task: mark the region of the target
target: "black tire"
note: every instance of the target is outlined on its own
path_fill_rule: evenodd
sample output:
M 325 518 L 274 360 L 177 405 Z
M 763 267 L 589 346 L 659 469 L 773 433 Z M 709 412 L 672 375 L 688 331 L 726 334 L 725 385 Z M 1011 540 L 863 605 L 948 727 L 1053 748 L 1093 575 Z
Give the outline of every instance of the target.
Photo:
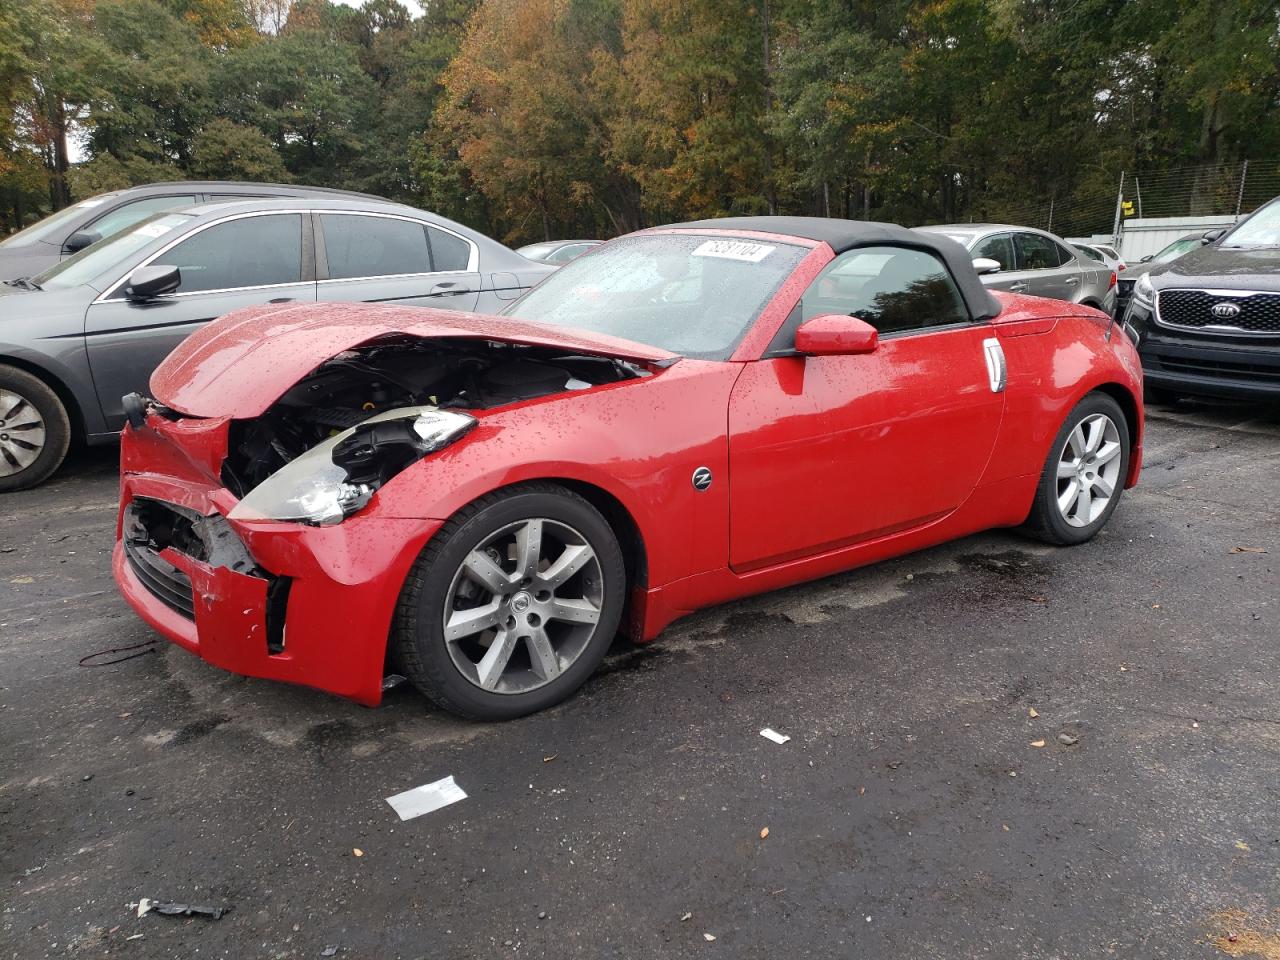
M 586 499 L 555 483 L 535 482 L 495 492 L 468 505 L 446 523 L 424 549 L 411 570 L 402 589 L 391 634 L 391 653 L 402 672 L 427 698 L 440 707 L 467 718 L 490 721 L 511 719 L 542 710 L 566 699 L 588 679 L 603 659 L 617 630 L 626 597 L 625 568 L 616 537 L 604 517 Z M 465 675 L 451 657 L 444 634 L 444 612 L 455 577 L 468 554 L 496 533 L 518 522 L 538 518 L 564 523 L 580 533 L 595 554 L 602 579 L 599 620 L 585 647 L 563 672 L 540 687 L 526 692 L 502 693 L 484 690 Z
M 26 371 L 0 363 L 0 392 L 16 395 L 23 403 L 12 410 L 0 409 L 0 425 L 10 416 L 10 423 L 19 422 L 26 404 L 37 412 L 44 428 L 43 446 L 34 461 L 13 473 L 9 471 L 18 465 L 11 445 L 24 441 L 17 432 L 8 432 L 0 426 L 0 469 L 0 494 L 34 487 L 48 479 L 65 460 L 71 442 L 71 424 L 67 411 L 57 394 L 41 380 Z
M 1073 408 L 1055 437 L 1041 475 L 1032 509 L 1025 525 L 1026 532 L 1050 544 L 1066 546 L 1080 544 L 1092 538 L 1103 528 L 1118 505 L 1127 475 L 1131 450 L 1131 440 L 1127 422 L 1118 402 L 1104 393 L 1095 392 L 1087 395 Z M 1088 524 L 1077 527 L 1068 522 L 1058 504 L 1059 484 L 1058 468 L 1070 435 L 1085 419 L 1099 414 L 1107 416 L 1115 426 L 1120 446 L 1118 480 L 1115 484 L 1113 494 L 1100 514 Z
M 1162 405 L 1173 405 L 1180 399 L 1181 395 L 1168 389 L 1147 384 L 1143 387 L 1144 403 Z

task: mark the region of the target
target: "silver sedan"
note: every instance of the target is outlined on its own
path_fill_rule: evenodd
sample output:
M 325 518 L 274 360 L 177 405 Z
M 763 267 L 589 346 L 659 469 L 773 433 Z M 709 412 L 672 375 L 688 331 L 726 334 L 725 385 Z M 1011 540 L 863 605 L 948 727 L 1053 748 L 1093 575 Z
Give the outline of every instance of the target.
M 1116 301 L 1116 273 L 1105 266 L 1090 259 L 1056 236 L 1034 228 L 997 224 L 952 224 L 916 228 L 924 232 L 941 233 L 965 246 L 973 258 L 994 261 L 994 265 L 979 266 L 982 282 L 990 288 L 1062 300 L 1091 306 L 1113 315 Z

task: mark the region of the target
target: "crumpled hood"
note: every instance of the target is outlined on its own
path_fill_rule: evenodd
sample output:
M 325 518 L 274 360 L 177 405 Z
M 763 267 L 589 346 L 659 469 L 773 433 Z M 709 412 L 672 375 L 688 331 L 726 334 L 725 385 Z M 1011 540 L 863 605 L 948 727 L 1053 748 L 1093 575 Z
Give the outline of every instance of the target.
M 286 391 L 322 363 L 347 350 L 384 337 L 401 335 L 422 338 L 474 339 L 541 346 L 634 361 L 660 361 L 674 359 L 676 355 L 654 347 L 591 332 L 493 316 L 441 309 L 345 303 L 323 303 L 302 305 L 252 307 L 227 314 L 189 337 L 155 370 L 150 381 L 152 395 L 168 407 L 191 416 L 245 418 L 261 415 Z

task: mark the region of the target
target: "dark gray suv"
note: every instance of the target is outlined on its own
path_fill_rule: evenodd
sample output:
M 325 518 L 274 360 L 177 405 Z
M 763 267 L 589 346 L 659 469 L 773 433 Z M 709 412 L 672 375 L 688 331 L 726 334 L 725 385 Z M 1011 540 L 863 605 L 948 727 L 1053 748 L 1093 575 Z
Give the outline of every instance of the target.
M 150 184 L 96 195 L 65 208 L 0 241 L 0 281 L 33 276 L 100 240 L 106 239 L 154 214 L 206 202 L 229 201 L 262 198 L 311 196 L 386 201 L 371 195 L 317 187 L 229 181 L 176 181 Z
M 302 198 L 199 205 L 152 216 L 30 278 L 0 284 L 0 493 L 39 484 L 59 467 L 74 437 L 93 443 L 111 440 L 124 423 L 123 395 L 147 391 L 150 373 L 181 341 L 210 320 L 243 306 L 324 301 L 373 301 L 496 312 L 555 269 L 529 260 L 491 239 L 444 218 L 393 203 Z

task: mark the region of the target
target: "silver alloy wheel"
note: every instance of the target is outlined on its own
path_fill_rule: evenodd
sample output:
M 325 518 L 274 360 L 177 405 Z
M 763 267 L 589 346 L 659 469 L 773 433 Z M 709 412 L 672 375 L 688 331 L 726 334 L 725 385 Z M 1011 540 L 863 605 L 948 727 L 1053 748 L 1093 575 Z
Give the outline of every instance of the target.
M 521 694 L 536 690 L 560 676 L 581 656 L 597 630 L 604 594 L 603 576 L 596 554 L 583 535 L 566 523 L 546 518 L 532 518 L 504 526 L 470 551 L 454 574 L 446 599 L 442 624 L 445 641 L 453 664 L 471 683 L 490 693 Z
M 1057 502 L 1059 511 L 1068 524 L 1075 527 L 1085 527 L 1094 522 L 1106 509 L 1121 482 L 1120 474 L 1122 450 L 1118 428 L 1109 415 L 1098 413 L 1086 417 L 1071 431 L 1060 453 L 1057 469 Z
M 46 431 L 43 419 L 33 404 L 23 396 L 0 387 L 0 477 L 13 476 L 30 467 L 40 455 L 44 448 L 46 440 Z

